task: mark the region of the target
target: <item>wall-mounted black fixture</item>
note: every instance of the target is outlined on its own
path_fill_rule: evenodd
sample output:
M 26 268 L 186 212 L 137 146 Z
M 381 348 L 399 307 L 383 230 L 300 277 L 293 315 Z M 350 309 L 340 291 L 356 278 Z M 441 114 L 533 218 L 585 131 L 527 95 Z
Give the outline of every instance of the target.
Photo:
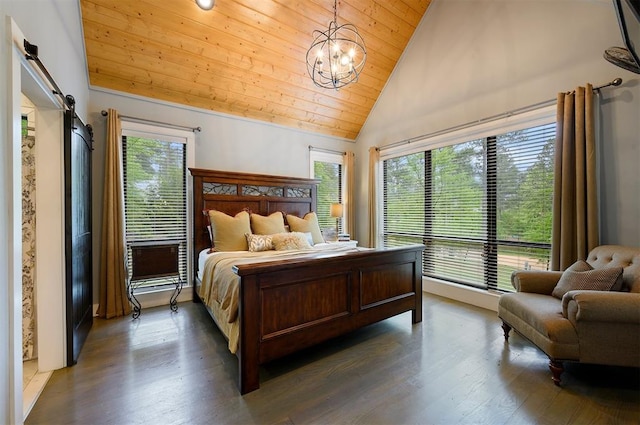
M 64 94 L 48 71 L 44 65 L 40 60 L 38 56 L 38 46 L 30 43 L 25 38 L 23 44 L 26 52 L 25 57 L 26 59 L 34 62 L 51 85 L 53 88 L 52 92 L 61 98 L 64 104 L 68 109 L 73 111 L 75 106 L 75 100 L 73 96 L 69 95 L 65 96 Z

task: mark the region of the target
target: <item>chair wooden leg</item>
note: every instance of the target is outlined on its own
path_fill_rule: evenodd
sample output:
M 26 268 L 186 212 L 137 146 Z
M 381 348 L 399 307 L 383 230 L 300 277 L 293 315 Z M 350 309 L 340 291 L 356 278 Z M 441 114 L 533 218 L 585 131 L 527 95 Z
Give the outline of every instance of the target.
M 511 328 L 512 330 L 511 326 L 506 323 L 507 322 L 502 321 L 502 327 L 504 334 L 505 341 L 509 342 L 508 341 L 509 339 L 509 335 Z
M 549 368 L 552 373 L 552 379 L 555 385 L 560 386 L 561 380 L 561 374 L 563 373 L 564 369 L 562 362 L 552 359 L 550 359 L 549 366 Z

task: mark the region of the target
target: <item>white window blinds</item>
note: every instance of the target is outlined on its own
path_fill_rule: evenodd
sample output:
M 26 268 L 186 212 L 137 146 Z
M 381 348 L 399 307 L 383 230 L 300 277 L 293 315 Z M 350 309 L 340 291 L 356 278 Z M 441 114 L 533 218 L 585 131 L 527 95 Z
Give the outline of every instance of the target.
M 336 218 L 330 217 L 330 208 L 332 203 L 342 203 L 342 165 L 330 162 L 314 161 L 314 178 L 321 180 L 318 186 L 317 197 L 316 213 L 318 217 L 319 224 L 321 228 L 336 228 Z
M 141 137 L 123 136 L 123 178 L 125 205 L 126 241 L 128 245 L 135 242 L 162 241 L 180 241 L 179 258 L 180 277 L 185 281 L 187 274 L 187 204 L 186 146 L 184 142 Z M 159 285 L 167 283 L 162 279 L 153 279 L 148 282 L 149 285 Z M 129 268 L 131 266 L 131 251 L 129 248 L 128 257 Z
M 509 278 L 512 270 L 524 268 L 547 269 L 551 234 L 551 212 L 553 181 L 553 155 L 555 124 L 551 123 L 387 159 L 383 161 L 383 235 L 385 247 L 411 243 L 425 243 L 423 274 L 429 276 L 475 287 L 512 290 Z

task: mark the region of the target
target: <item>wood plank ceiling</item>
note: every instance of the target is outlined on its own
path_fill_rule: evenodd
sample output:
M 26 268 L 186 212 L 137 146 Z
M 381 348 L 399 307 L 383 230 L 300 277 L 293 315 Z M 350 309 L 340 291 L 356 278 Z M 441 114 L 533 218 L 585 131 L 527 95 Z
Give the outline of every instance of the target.
M 363 37 L 367 50 L 367 61 L 358 81 L 337 91 L 316 87 L 308 75 L 305 58 L 315 30 L 326 30 L 333 17 L 333 0 L 218 0 L 211 11 L 201 10 L 193 0 L 80 0 L 90 85 L 258 120 L 348 139 L 355 139 L 414 31 L 428 7 L 430 0 L 342 0 L 338 2 L 337 24 L 353 23 Z

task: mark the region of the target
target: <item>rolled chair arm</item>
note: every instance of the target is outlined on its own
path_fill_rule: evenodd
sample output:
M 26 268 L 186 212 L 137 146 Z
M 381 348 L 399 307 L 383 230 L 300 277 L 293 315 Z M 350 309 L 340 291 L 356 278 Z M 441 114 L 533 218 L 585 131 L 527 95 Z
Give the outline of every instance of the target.
M 519 292 L 535 293 L 547 295 L 550 295 L 563 273 L 559 271 L 544 271 L 522 270 L 517 270 L 512 273 L 511 278 L 511 282 L 514 288 Z
M 640 293 L 617 292 L 601 291 L 579 290 L 574 290 L 566 293 L 563 297 L 562 301 L 563 315 L 573 322 L 589 321 L 594 322 L 606 322 L 636 324 L 640 326 Z

